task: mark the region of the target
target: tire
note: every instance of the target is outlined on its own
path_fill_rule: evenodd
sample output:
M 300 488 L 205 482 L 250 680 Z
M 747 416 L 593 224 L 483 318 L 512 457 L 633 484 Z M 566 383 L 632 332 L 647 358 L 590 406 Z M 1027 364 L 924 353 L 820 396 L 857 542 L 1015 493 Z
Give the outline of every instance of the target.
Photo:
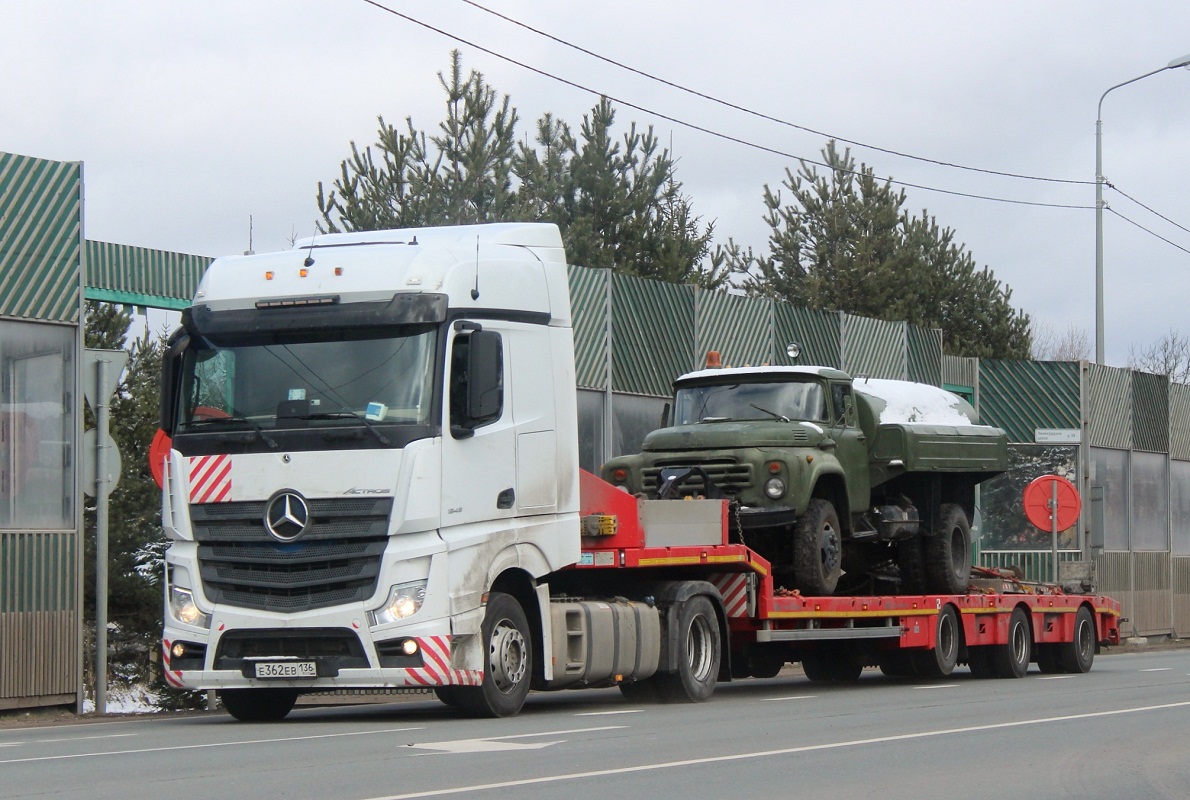
M 916 677 L 916 668 L 908 651 L 895 650 L 882 653 L 878 662 L 880 670 L 886 677 L 899 678 Z
M 801 662 L 804 673 L 811 682 L 818 683 L 844 684 L 857 682 L 862 672 L 863 663 L 851 653 L 838 651 L 823 650 L 809 652 L 804 655 Z
M 841 575 L 842 541 L 838 516 L 832 504 L 825 499 L 815 498 L 810 500 L 806 513 L 797 521 L 794 533 L 794 572 L 796 585 L 804 595 L 828 596 L 833 594 Z
M 967 591 L 970 575 L 970 525 L 961 506 L 951 503 L 940 504 L 932 534 L 923 542 L 923 549 L 928 592 L 940 594 L 961 594 Z
M 753 654 L 748 660 L 747 664 L 750 678 L 769 679 L 777 676 L 786 663 L 783 656 L 766 654 Z
M 1061 660 L 1061 654 L 1058 648 L 1062 645 L 1055 644 L 1044 644 L 1040 643 L 1035 645 L 1035 659 L 1041 673 L 1044 674 L 1056 674 L 1064 672 Z
M 676 659 L 678 667 L 677 672 L 656 674 L 650 681 L 655 681 L 664 700 L 671 702 L 703 702 L 710 698 L 715 688 L 721 661 L 721 642 L 717 617 L 712 603 L 706 596 L 695 596 L 681 603 L 670 612 L 676 616 Z
M 433 691 L 437 699 L 444 704 L 453 708 L 460 708 L 461 704 L 458 692 L 459 687 L 451 685 L 452 686 L 442 686 L 434 687 Z
M 992 664 L 991 651 L 993 648 L 986 646 L 968 647 L 968 666 L 973 677 L 982 679 L 995 677 L 995 672 Z
M 906 594 L 924 594 L 926 590 L 926 578 L 922 539 L 918 536 L 910 539 L 900 541 L 896 545 L 896 556 L 901 578 L 901 593 Z
M 232 717 L 243 722 L 275 722 L 284 719 L 296 704 L 299 692 L 295 689 L 254 689 L 234 689 L 220 690 L 218 694 L 223 706 Z
M 910 651 L 910 657 L 913 662 L 916 674 L 923 678 L 938 679 L 949 677 L 957 664 L 962 641 L 962 634 L 958 616 L 953 606 L 947 605 L 941 609 L 936 619 L 936 628 L 935 633 L 936 647 L 925 651 Z
M 1097 634 L 1094 618 L 1089 609 L 1084 606 L 1076 613 L 1073 641 L 1056 645 L 1058 666 L 1062 672 L 1074 674 L 1086 673 L 1091 669 L 1094 659 Z
M 618 687 L 624 699 L 630 703 L 645 704 L 652 704 L 664 702 L 665 698 L 664 693 L 655 676 L 647 679 L 626 683 L 619 683 Z
M 1022 678 L 1026 674 L 1031 660 L 1032 638 L 1028 617 L 1023 609 L 1015 608 L 1009 620 L 1007 643 L 1000 645 L 996 645 L 991 648 L 991 664 L 993 672 L 997 678 Z
M 457 695 L 457 705 L 471 715 L 481 717 L 506 717 L 515 715 L 520 711 L 529 692 L 533 669 L 532 637 L 524 611 L 513 596 L 493 591 L 489 596 L 484 620 L 481 627 L 482 640 L 485 644 L 485 665 L 483 682 L 480 687 L 456 686 L 446 696 Z

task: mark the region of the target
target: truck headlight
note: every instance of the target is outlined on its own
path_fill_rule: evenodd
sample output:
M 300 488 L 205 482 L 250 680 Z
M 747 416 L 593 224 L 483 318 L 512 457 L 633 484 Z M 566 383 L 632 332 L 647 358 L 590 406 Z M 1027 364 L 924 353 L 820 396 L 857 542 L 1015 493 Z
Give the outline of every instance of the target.
M 184 624 L 204 628 L 209 628 L 210 622 L 210 615 L 201 611 L 195 602 L 192 591 L 175 586 L 170 586 L 169 605 L 171 616 L 176 620 Z
M 379 608 L 369 613 L 372 625 L 382 625 L 406 619 L 417 613 L 424 603 L 427 581 L 419 581 L 410 583 L 393 586 L 384 604 Z
M 771 477 L 765 482 L 764 487 L 765 494 L 771 499 L 778 499 L 784 495 L 787 487 L 785 481 L 779 477 Z

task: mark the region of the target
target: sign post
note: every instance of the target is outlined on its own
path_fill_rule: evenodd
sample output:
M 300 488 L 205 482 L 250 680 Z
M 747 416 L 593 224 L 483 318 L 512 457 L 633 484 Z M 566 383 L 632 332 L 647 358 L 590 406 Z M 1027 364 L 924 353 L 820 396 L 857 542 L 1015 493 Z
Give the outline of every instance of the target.
M 1081 509 L 1081 499 L 1077 489 L 1071 481 L 1058 475 L 1044 475 L 1035 479 L 1025 488 L 1023 496 L 1024 508 L 1028 521 L 1041 530 L 1049 530 L 1051 534 L 1051 582 L 1058 583 L 1058 560 L 1057 549 L 1058 531 L 1066 529 L 1077 522 Z
M 84 468 L 84 491 L 96 498 L 96 669 L 95 710 L 98 715 L 106 714 L 107 686 L 107 623 L 108 601 L 108 497 L 118 481 L 121 468 L 119 452 L 110 435 L 110 401 L 128 360 L 128 352 L 121 350 L 86 349 L 84 357 L 84 393 L 96 416 L 96 433 L 94 440 L 94 458 L 87 453 L 83 464 L 94 463 L 94 471 Z

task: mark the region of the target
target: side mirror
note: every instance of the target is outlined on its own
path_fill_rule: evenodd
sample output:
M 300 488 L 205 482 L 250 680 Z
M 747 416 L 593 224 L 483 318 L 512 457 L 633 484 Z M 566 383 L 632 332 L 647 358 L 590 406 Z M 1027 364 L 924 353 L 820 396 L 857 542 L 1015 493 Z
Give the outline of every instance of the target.
M 467 415 L 472 427 L 491 421 L 498 417 L 502 409 L 503 394 L 502 371 L 502 343 L 499 333 L 487 331 L 477 331 L 470 334 L 468 377 Z
M 163 361 L 160 397 L 159 426 L 168 435 L 172 435 L 177 421 L 178 396 L 183 356 L 189 345 L 190 337 L 179 329 L 169 339 Z
M 671 404 L 667 401 L 663 407 L 660 417 L 659 424 L 659 428 L 663 428 L 668 427 L 671 408 Z

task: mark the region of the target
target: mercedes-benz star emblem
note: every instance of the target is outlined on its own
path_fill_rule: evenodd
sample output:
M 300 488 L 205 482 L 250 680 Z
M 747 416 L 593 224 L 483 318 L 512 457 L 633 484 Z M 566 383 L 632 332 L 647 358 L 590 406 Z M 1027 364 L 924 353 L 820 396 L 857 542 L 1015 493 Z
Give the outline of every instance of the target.
M 266 507 L 264 519 L 266 530 L 276 539 L 283 542 L 290 542 L 301 536 L 308 528 L 310 524 L 309 508 L 304 498 L 296 492 L 284 491 L 271 498 Z

